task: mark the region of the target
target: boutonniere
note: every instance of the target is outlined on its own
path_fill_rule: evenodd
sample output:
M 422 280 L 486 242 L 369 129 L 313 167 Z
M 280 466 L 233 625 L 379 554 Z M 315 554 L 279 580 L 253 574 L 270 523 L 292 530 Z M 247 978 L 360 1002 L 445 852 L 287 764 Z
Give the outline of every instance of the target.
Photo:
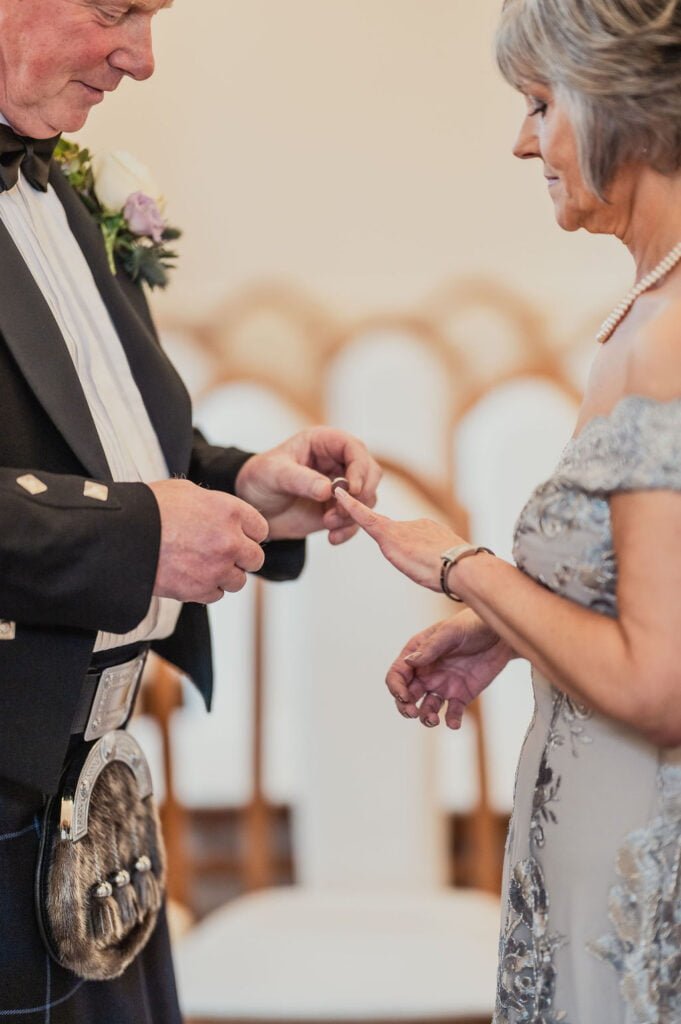
M 168 273 L 178 255 L 166 244 L 179 238 L 182 232 L 167 224 L 163 217 L 164 200 L 147 168 L 126 152 L 115 151 L 99 159 L 93 158 L 89 150 L 62 138 L 57 145 L 54 156 L 66 177 L 100 227 L 112 273 L 116 273 L 117 258 L 133 281 L 143 280 L 152 288 L 164 288 L 168 282 Z

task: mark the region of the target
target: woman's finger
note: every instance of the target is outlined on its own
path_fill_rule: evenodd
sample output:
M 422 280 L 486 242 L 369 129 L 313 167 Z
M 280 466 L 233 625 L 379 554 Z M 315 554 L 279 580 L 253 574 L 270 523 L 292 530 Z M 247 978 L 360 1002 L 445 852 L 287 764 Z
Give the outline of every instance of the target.
M 408 702 L 416 704 L 423 698 L 427 691 L 421 680 L 417 677 L 413 677 L 415 678 L 409 683 L 407 688 L 408 692 Z
M 411 701 L 404 703 L 400 701 L 395 701 L 397 709 L 403 717 L 410 720 L 419 719 L 420 713 L 417 703 Z
M 394 698 L 402 703 L 410 702 L 410 698 L 409 683 L 411 682 L 412 674 L 410 670 L 402 663 L 396 662 L 389 670 L 386 676 L 386 684 L 390 693 Z
M 354 521 L 372 537 L 377 540 L 382 536 L 385 527 L 391 520 L 371 510 L 347 492 L 340 488 L 336 488 L 334 492 L 339 505 L 347 512 Z
M 439 723 L 439 712 L 444 702 L 442 697 L 437 694 L 428 693 L 421 703 L 419 711 L 419 717 L 422 724 L 430 728 L 436 727 Z
M 445 715 L 445 722 L 448 728 L 455 730 L 460 728 L 464 711 L 466 707 L 466 703 L 458 698 L 451 698 L 448 703 Z
M 465 621 L 457 622 L 458 616 L 456 615 L 452 618 L 438 623 L 429 636 L 425 637 L 417 650 L 406 659 L 414 668 L 424 667 L 432 664 L 445 654 L 454 652 L 463 639 L 466 633 L 466 626 Z

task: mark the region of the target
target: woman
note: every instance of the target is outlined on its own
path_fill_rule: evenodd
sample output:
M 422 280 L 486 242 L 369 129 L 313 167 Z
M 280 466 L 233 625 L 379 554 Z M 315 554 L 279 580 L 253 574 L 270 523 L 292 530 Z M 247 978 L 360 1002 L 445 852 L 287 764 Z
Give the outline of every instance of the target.
M 532 494 L 516 526 L 514 567 L 430 520 L 399 524 L 373 513 L 342 491 L 337 500 L 376 541 L 388 560 L 417 583 L 465 601 L 468 610 L 413 637 L 392 666 L 386 680 L 402 714 L 432 726 L 445 703 L 447 725 L 457 728 L 464 708 L 515 655 L 533 664 L 536 711 L 522 751 L 507 849 L 496 1021 L 517 1024 L 607 1024 L 681 1021 L 681 212 L 681 0 L 506 0 L 498 36 L 498 61 L 505 76 L 524 96 L 527 108 L 514 152 L 521 159 L 541 159 L 560 227 L 616 235 L 632 252 L 639 284 L 605 323 L 576 429 L 551 478 Z

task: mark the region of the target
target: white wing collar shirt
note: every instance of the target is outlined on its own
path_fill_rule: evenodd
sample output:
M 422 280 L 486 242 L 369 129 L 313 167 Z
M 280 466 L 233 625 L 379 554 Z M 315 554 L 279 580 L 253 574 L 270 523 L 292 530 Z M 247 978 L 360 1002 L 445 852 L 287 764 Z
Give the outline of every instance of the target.
M 19 174 L 17 185 L 0 194 L 0 219 L 6 227 L 42 293 L 60 329 L 75 367 L 104 450 L 113 479 L 118 482 L 148 482 L 168 478 L 168 469 L 156 434 L 129 366 L 126 355 L 81 249 L 71 231 L 63 207 L 50 184 L 46 193 L 35 189 Z M 179 601 L 153 597 L 147 614 L 134 630 L 125 635 L 99 632 L 94 651 L 100 651 L 138 641 L 164 638 L 173 632 L 181 607 Z M 8 123 L 0 113 L 0 123 Z

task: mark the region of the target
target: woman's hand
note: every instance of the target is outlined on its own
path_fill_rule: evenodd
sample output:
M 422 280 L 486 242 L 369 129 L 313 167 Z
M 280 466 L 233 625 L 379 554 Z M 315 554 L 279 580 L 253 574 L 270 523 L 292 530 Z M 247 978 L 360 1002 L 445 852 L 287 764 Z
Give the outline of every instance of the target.
M 459 614 L 425 629 L 410 639 L 388 671 L 386 683 L 400 713 L 407 718 L 419 718 L 422 724 L 431 727 L 438 726 L 440 709 L 446 704 L 445 722 L 449 728 L 458 729 L 466 706 L 485 689 L 516 654 L 473 610 L 467 609 Z
M 385 557 L 400 571 L 420 585 L 436 591 L 440 590 L 441 554 L 453 546 L 465 543 L 465 539 L 447 527 L 426 518 L 407 522 L 396 521 L 372 511 L 365 505 L 341 489 L 336 489 L 335 494 L 338 503 L 354 522 L 365 530 L 378 544 Z

